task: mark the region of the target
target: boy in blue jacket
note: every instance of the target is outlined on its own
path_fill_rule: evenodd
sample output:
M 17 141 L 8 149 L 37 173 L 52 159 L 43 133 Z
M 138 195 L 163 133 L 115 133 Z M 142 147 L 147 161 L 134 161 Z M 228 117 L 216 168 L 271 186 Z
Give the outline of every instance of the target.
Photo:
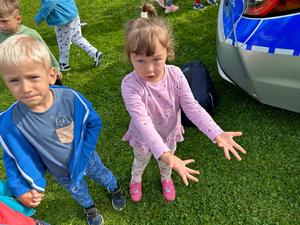
M 118 210 L 122 210 L 126 203 L 125 199 L 112 172 L 105 167 L 96 151 L 97 140 L 101 129 L 101 122 L 100 118 L 91 105 L 80 93 L 68 88 L 59 86 L 48 86 L 55 82 L 56 76 L 56 70 L 52 67 L 49 53 L 46 46 L 41 42 L 27 35 L 18 35 L 7 38 L 0 46 L 0 72 L 6 85 L 17 100 L 11 107 L 0 114 L 0 142 L 3 150 L 3 157 L 7 178 L 8 185 L 15 197 L 26 206 L 35 207 L 41 202 L 46 183 L 44 176 L 47 169 L 57 182 L 67 189 L 73 198 L 83 207 L 87 217 L 88 224 L 93 225 L 103 224 L 103 218 L 99 213 L 89 192 L 84 177 L 86 175 L 109 190 L 111 194 L 113 207 Z
M 87 52 L 90 57 L 93 58 L 95 67 L 99 65 L 102 57 L 102 53 L 89 43 L 82 35 L 79 15 L 78 14 L 78 10 L 74 1 L 75 0 L 41 0 L 41 6 L 38 12 L 35 17 L 35 21 L 38 25 L 45 20 L 49 26 L 55 26 L 55 32 L 58 45 L 59 49 L 60 59 L 59 57 L 60 69 L 62 71 L 66 71 L 70 70 L 69 61 L 69 54 L 71 43 L 75 44 Z

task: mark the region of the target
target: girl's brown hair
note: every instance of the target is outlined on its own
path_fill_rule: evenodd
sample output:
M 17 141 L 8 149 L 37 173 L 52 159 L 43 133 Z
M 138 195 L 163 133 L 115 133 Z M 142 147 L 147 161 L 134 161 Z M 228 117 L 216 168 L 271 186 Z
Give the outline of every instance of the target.
M 154 6 L 146 2 L 141 8 L 142 12 L 147 13 L 147 18 L 142 17 L 128 22 L 125 28 L 125 51 L 129 60 L 130 60 L 130 54 L 132 53 L 140 55 L 152 56 L 156 50 L 156 45 L 157 41 L 164 47 L 167 49 L 168 59 L 170 60 L 174 59 L 174 41 L 173 41 L 171 28 L 168 22 L 162 18 L 158 17 Z

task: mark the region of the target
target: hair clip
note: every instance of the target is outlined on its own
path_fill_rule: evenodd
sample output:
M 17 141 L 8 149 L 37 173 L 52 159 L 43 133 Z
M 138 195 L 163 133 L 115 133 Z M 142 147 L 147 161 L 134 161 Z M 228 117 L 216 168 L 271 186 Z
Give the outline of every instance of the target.
M 142 11 L 140 16 L 142 17 L 140 18 L 148 18 L 148 14 L 149 13 L 145 12 Z

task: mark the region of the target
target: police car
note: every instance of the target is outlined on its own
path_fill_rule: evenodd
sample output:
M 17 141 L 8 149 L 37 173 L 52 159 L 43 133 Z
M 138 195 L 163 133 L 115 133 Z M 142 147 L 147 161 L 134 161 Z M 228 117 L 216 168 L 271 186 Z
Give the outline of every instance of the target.
M 221 0 L 218 14 L 217 41 L 217 61 L 219 74 L 226 80 L 240 87 L 252 96 L 262 103 L 286 109 L 300 113 L 300 0 Z

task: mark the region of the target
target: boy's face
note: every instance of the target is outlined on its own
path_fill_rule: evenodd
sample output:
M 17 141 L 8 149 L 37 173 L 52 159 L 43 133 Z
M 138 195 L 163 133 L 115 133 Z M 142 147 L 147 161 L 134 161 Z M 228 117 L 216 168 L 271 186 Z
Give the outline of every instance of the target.
M 139 55 L 132 53 L 130 55 L 130 60 L 133 66 L 135 71 L 139 77 L 143 80 L 153 83 L 158 82 L 163 78 L 164 74 L 164 68 L 167 57 L 167 49 L 164 47 L 158 42 L 157 41 L 155 53 L 151 56 Z
M 7 65 L 1 66 L 1 71 L 3 74 L 3 78 L 6 85 L 12 93 L 16 99 L 24 104 L 33 111 L 38 112 L 44 112 L 49 109 L 53 102 L 53 95 L 50 89 L 49 90 L 49 85 L 54 83 L 56 79 L 56 70 L 53 68 L 48 69 L 42 64 L 36 62 L 30 59 L 25 59 L 22 64 L 17 66 L 13 65 Z
M 3 17 L 0 17 L 0 32 L 6 33 L 8 34 L 12 34 L 16 33 L 19 29 L 19 27 L 21 23 L 21 17 L 22 16 L 18 15 L 18 11 L 16 10 L 12 15 Z

